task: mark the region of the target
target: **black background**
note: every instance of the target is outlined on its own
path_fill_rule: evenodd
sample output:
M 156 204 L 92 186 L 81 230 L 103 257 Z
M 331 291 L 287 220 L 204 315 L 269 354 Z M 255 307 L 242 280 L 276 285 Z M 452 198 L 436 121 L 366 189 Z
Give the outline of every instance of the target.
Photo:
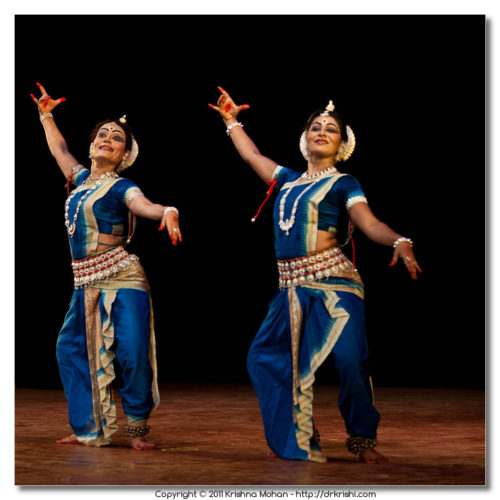
M 263 154 L 282 164 L 302 171 L 306 165 L 297 146 L 301 129 L 310 112 L 333 99 L 354 130 L 358 145 L 352 158 L 340 167 L 360 180 L 375 214 L 399 233 L 414 239 L 416 255 L 424 273 L 414 282 L 402 265 L 388 267 L 393 250 L 371 242 L 359 231 L 355 233 L 356 263 L 366 285 L 367 323 L 375 386 L 484 388 L 485 329 L 485 196 L 484 141 L 485 127 L 485 16 L 323 16 L 15 16 L 16 278 L 16 385 L 24 387 L 60 388 L 54 345 L 72 294 L 70 256 L 64 224 L 65 180 L 48 150 L 31 93 L 39 95 L 35 82 L 41 82 L 54 98 L 68 98 L 53 113 L 74 157 L 88 165 L 89 131 L 98 120 L 126 114 L 141 148 L 138 160 L 124 175 L 137 183 L 151 201 L 179 207 L 184 242 L 175 249 L 155 221 L 140 219 L 130 250 L 139 255 L 153 290 L 160 381 L 248 383 L 245 356 L 276 287 L 277 275 L 273 253 L 271 204 L 267 204 L 256 224 L 249 222 L 268 190 L 236 153 L 218 115 L 206 105 L 218 99 L 217 84 L 227 89 L 237 102 L 252 105 L 239 117 Z M 325 365 L 318 373 L 319 383 L 336 383 L 335 377 Z

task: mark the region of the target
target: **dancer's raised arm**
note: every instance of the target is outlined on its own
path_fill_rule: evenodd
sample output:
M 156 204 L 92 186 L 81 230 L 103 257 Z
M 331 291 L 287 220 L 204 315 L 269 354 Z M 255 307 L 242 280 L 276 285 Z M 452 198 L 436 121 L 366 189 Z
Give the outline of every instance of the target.
M 244 161 L 249 164 L 256 173 L 265 181 L 271 180 L 273 173 L 276 169 L 277 163 L 269 158 L 261 154 L 259 150 L 255 144 L 245 132 L 241 123 L 237 120 L 237 116 L 241 110 L 248 109 L 250 106 L 246 104 L 242 105 L 236 105 L 231 97 L 222 87 L 217 87 L 221 93 L 216 105 L 208 104 L 211 108 L 219 112 L 227 127 L 227 132 L 230 136 L 238 152 Z
M 55 123 L 52 113 L 55 107 L 66 100 L 65 98 L 60 98 L 56 100 L 52 99 L 41 84 L 36 83 L 43 95 L 38 99 L 31 93 L 32 100 L 37 104 L 47 141 L 50 151 L 63 173 L 68 180 L 72 175 L 72 168 L 79 163 L 69 151 L 65 140 Z

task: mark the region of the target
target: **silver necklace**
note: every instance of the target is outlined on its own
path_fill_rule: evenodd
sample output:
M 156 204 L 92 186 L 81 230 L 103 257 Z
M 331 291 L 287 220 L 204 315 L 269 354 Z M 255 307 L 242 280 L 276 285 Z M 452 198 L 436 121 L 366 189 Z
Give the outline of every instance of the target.
M 97 177 L 90 175 L 78 188 L 73 191 L 66 201 L 65 206 L 65 225 L 70 236 L 73 237 L 76 227 L 76 223 L 81 206 L 84 200 L 90 193 L 95 191 L 106 179 L 119 177 L 117 173 L 113 171 L 114 172 L 109 172 Z M 84 195 L 79 200 L 76 208 L 72 223 L 69 222 L 69 205 L 73 197 L 86 186 L 89 187 Z
M 95 183 L 97 185 L 101 184 L 102 182 L 108 178 L 114 178 L 118 177 L 118 174 L 114 171 L 110 171 L 98 176 L 89 175 L 86 180 L 82 183 L 82 187 L 84 185 L 90 185 Z
M 338 173 L 338 170 L 333 166 L 332 166 L 328 168 L 320 171 L 313 174 L 309 174 L 307 171 L 302 174 L 300 178 L 309 179 L 315 178 L 319 177 L 322 177 L 330 173 Z
M 280 201 L 279 210 L 279 226 L 289 237 L 289 230 L 293 227 L 295 220 L 295 215 L 300 198 L 310 189 L 323 177 L 330 173 L 338 172 L 334 166 L 314 174 L 308 174 L 308 172 L 304 172 L 299 179 L 314 179 L 307 188 L 302 191 L 299 196 L 295 199 L 289 219 L 284 219 L 284 212 L 286 200 L 291 191 L 297 184 L 291 185 Z

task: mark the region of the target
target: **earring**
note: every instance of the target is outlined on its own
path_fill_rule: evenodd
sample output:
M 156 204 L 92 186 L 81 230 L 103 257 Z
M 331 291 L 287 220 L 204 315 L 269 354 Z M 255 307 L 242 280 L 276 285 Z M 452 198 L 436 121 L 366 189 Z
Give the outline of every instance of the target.
M 345 141 L 342 141 L 341 144 L 340 144 L 335 156 L 335 162 L 342 161 L 344 160 L 344 158 L 346 151 L 347 148 L 346 147 L 347 145 Z
M 127 154 L 122 158 L 121 164 L 122 168 L 128 168 L 126 167 L 130 166 L 129 156 L 131 155 Z
M 89 155 L 89 157 L 92 161 L 94 157 L 93 156 L 93 143 L 90 144 Z
M 309 151 L 307 150 L 306 139 L 306 134 L 304 130 L 300 138 L 299 144 L 300 150 L 303 156 L 307 161 L 309 157 Z

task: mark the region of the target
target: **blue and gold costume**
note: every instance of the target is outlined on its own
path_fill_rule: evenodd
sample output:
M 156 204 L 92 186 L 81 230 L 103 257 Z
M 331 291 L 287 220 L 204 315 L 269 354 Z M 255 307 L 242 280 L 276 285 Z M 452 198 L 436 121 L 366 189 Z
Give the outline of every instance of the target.
M 275 247 L 280 276 L 280 288 L 270 303 L 268 313 L 251 346 L 247 360 L 248 371 L 259 400 L 267 442 L 271 449 L 282 458 L 324 461 L 313 419 L 313 385 L 316 371 L 326 358 L 331 356 L 340 377 L 339 407 L 345 422 L 347 432 L 351 437 L 376 438 L 379 415 L 373 403 L 364 317 L 364 295 L 363 284 L 357 271 L 338 248 L 316 253 L 317 230 L 336 232 L 341 218 L 352 204 L 367 201 L 359 184 L 352 176 L 335 173 L 315 178 L 306 178 L 296 171 L 278 166 L 274 175 L 280 190 L 274 209 Z M 292 224 L 286 225 L 287 220 L 292 220 Z
M 119 177 L 106 178 L 96 183 L 86 182 L 91 172 L 79 166 L 74 170 L 73 181 L 77 187 L 66 201 L 66 218 L 75 279 L 75 290 L 57 342 L 57 356 L 60 374 L 68 404 L 69 421 L 74 433 L 82 444 L 98 446 L 109 444 L 113 433 L 117 432 L 116 410 L 111 383 L 118 380 L 123 407 L 128 420 L 138 422 L 147 419 L 159 402 L 157 383 L 154 327 L 149 286 L 144 272 L 136 256 L 130 254 L 120 245 L 103 252 L 97 252 L 99 233 L 117 235 L 127 239 L 129 213 L 128 206 L 134 197 L 142 194 L 139 188 L 129 180 Z

